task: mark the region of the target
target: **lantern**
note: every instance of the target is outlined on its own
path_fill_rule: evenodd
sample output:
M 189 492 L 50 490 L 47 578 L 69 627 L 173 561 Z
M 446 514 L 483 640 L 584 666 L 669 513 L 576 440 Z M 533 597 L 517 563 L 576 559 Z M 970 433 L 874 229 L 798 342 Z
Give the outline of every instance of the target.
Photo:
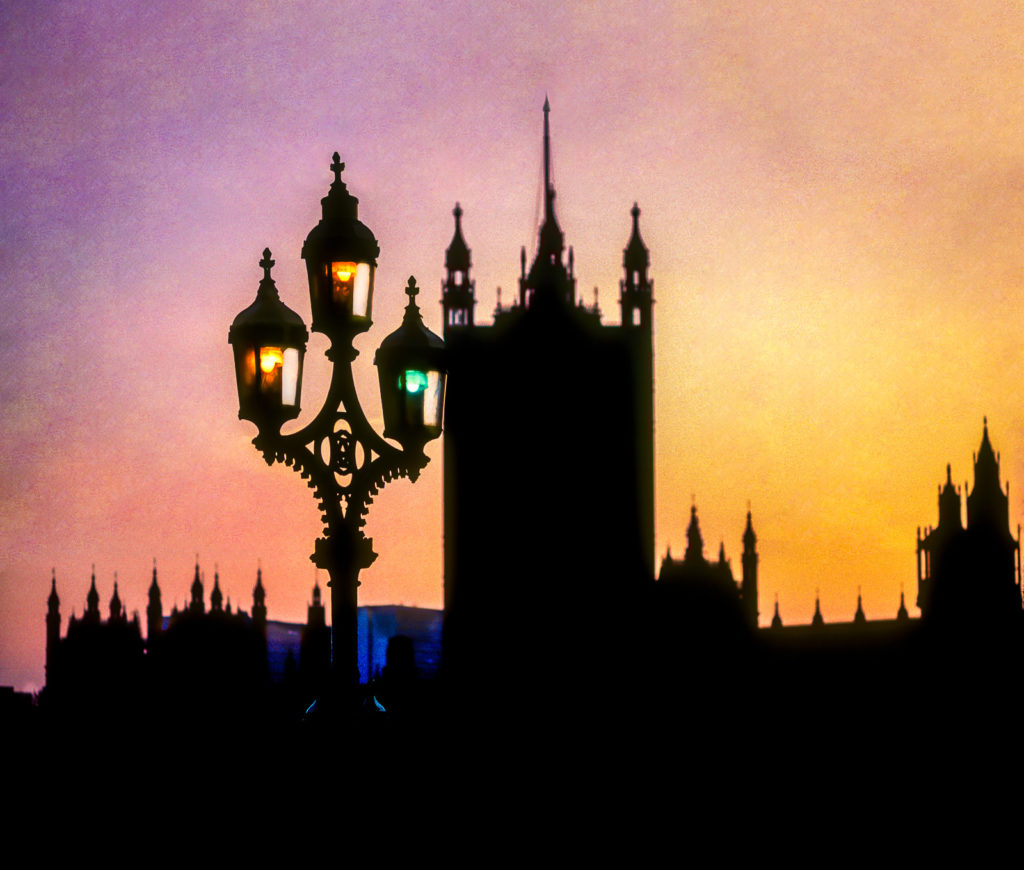
M 300 411 L 301 371 L 308 333 L 300 317 L 281 302 L 270 271 L 274 263 L 269 249 L 265 249 L 260 265 L 264 270 L 255 301 L 236 316 L 229 330 L 228 342 L 233 346 L 239 402 L 239 417 L 253 422 L 262 429 L 267 424 L 278 430 L 283 421 L 297 417 Z
M 331 335 L 338 330 L 354 334 L 364 331 L 371 325 L 373 282 L 379 247 L 373 234 L 357 217 L 358 199 L 349 194 L 341 176 L 344 165 L 335 152 L 331 168 L 335 176 L 327 196 L 322 199 L 322 219 L 310 232 L 303 245 L 302 256 L 306 261 L 310 292 L 313 330 Z
M 409 300 L 401 326 L 381 342 L 375 356 L 380 384 L 385 437 L 394 438 L 407 449 L 421 450 L 424 443 L 441 435 L 446 373 L 444 342 L 424 326 L 415 298 L 419 291 L 414 278 L 410 277 L 406 290 Z

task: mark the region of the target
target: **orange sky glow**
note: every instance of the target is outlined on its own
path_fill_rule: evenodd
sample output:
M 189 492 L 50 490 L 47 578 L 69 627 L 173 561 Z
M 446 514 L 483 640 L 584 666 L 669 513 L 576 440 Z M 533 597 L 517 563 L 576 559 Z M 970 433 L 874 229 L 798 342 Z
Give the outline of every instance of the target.
M 955 483 L 969 482 L 986 415 L 1017 530 L 1024 491 L 1024 358 L 1018 341 L 1024 292 L 1024 10 L 1004 2 L 855 4 L 797 0 L 780 4 L 579 2 L 298 2 L 214 7 L 185 0 L 168 7 L 98 0 L 90 4 L 14 5 L 0 12 L 2 322 L 0 400 L 0 685 L 43 686 L 45 598 L 55 569 L 64 620 L 83 609 L 92 564 L 104 607 L 116 582 L 128 610 L 143 613 L 155 558 L 166 608 L 185 602 L 197 555 L 209 589 L 216 569 L 231 604 L 248 609 L 259 563 L 272 619 L 303 621 L 316 573 L 308 558 L 321 526 L 311 492 L 291 469 L 267 466 L 250 444 L 255 429 L 238 419 L 227 326 L 255 298 L 262 248 L 271 247 L 281 298 L 309 323 L 309 300 L 300 248 L 330 182 L 330 154 L 338 149 L 362 218 L 381 242 L 372 331 L 358 339 L 357 382 L 370 418 L 380 420 L 373 349 L 400 322 L 407 276 L 417 276 L 426 323 L 440 333 L 439 289 L 456 200 L 473 258 L 480 321 L 488 322 L 499 285 L 510 300 L 522 245 L 533 251 L 540 206 L 542 102 L 549 95 L 558 217 L 574 254 L 580 294 L 616 321 L 618 280 L 635 200 L 655 282 L 656 558 L 683 551 L 690 504 L 696 501 L 709 557 L 722 542 L 737 571 L 748 502 L 759 539 L 761 620 L 769 621 L 776 597 L 785 623 L 809 622 L 817 593 L 825 620 L 852 619 L 859 590 L 869 619 L 894 616 L 902 589 L 916 612 L 915 528 L 936 522 L 936 494 L 949 462 Z M 393 482 L 376 498 L 367 528 L 381 558 L 362 575 L 361 602 L 441 606 L 441 449 L 435 441 L 420 482 Z M 308 349 L 301 424 L 318 409 L 326 384 L 325 339 L 314 334 Z

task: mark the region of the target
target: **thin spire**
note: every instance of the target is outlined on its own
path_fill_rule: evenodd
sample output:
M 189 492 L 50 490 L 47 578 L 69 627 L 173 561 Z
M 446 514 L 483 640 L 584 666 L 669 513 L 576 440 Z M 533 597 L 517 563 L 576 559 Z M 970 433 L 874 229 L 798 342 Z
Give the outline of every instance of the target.
M 548 98 L 546 93 L 543 110 L 544 112 L 544 129 L 543 140 L 544 162 L 545 219 L 546 222 L 552 218 L 553 194 L 550 177 L 550 141 L 549 120 L 550 106 Z

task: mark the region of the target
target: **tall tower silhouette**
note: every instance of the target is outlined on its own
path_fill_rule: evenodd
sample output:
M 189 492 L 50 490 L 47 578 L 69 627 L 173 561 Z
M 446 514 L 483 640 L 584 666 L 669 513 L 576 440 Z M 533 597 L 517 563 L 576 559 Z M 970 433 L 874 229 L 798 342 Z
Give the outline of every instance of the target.
M 496 309 L 492 326 L 449 316 L 468 300 L 455 296 L 445 308 L 449 371 L 444 443 L 445 557 L 444 671 L 455 680 L 474 679 L 499 685 L 531 679 L 548 668 L 601 668 L 603 662 L 628 658 L 599 647 L 627 643 L 620 629 L 625 611 L 653 581 L 653 380 L 648 256 L 639 235 L 637 209 L 624 255 L 623 310 L 641 310 L 636 322 L 603 325 L 599 311 L 576 300 L 573 255 L 556 216 L 551 169 L 550 103 L 544 101 L 544 208 L 532 263 L 521 253 L 518 297 L 510 307 Z M 446 257 L 446 267 L 468 266 L 468 252 L 457 208 L 455 237 Z M 516 641 L 529 625 L 530 643 Z M 455 282 L 444 281 L 443 291 L 450 294 Z

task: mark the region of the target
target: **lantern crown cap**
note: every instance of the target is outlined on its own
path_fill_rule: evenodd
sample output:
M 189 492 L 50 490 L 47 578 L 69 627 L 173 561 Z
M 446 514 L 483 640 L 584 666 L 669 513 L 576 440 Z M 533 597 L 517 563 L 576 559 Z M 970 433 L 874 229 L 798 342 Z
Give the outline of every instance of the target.
M 340 160 L 339 152 L 333 152 L 330 168 L 334 176 L 327 195 L 321 200 L 323 219 L 335 219 L 344 218 L 353 219 L 357 218 L 358 206 L 358 199 L 350 194 L 345 183 L 340 176 L 345 168 L 345 163 Z
M 263 252 L 263 256 L 259 263 L 260 267 L 264 269 L 264 276 L 263 281 L 273 283 L 271 276 L 271 270 L 276 261 L 273 261 L 271 252 L 269 248 L 265 248 Z
M 415 298 L 420 292 L 414 276 L 410 276 L 404 291 L 409 298 L 409 301 L 406 307 L 406 315 L 408 316 L 410 312 L 418 316 L 419 312 L 418 304 L 416 302 Z
M 321 199 L 322 217 L 318 224 L 308 234 L 302 249 L 302 257 L 319 269 L 319 263 L 326 260 L 343 260 L 355 262 L 367 262 L 374 266 L 379 255 L 379 246 L 372 232 L 358 220 L 358 199 L 350 194 L 341 176 L 345 167 L 338 152 L 334 152 L 330 168 L 334 176 L 327 195 Z
M 261 334 L 268 327 L 284 328 L 287 338 L 304 345 L 309 335 L 301 317 L 285 305 L 280 299 L 271 271 L 275 263 L 269 248 L 265 248 L 259 264 L 263 271 L 263 277 L 260 282 L 254 302 L 235 317 L 229 332 L 229 343 L 234 336 L 255 331 Z
M 427 348 L 442 350 L 445 346 L 443 340 L 428 329 L 423 323 L 420 310 L 415 298 L 420 291 L 414 277 L 410 276 L 404 291 L 409 298 L 401 326 L 383 340 L 380 346 L 380 350 L 386 350 L 397 346 Z

